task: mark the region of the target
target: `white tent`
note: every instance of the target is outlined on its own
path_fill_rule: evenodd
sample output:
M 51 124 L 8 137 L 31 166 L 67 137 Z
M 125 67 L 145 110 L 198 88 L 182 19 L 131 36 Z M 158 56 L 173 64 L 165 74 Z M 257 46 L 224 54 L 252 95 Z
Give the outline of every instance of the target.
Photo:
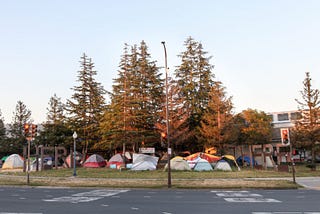
M 232 171 L 231 167 L 228 162 L 224 160 L 220 160 L 220 162 L 219 160 L 215 166 L 215 170 L 230 171 Z
M 4 165 L 3 163 L 2 169 L 16 169 L 23 168 L 24 163 L 23 158 L 19 155 L 17 154 L 13 154 L 11 155 L 6 159 Z
M 186 160 L 185 160 L 181 157 L 177 156 L 170 160 L 170 168 L 173 170 L 186 170 L 190 171 L 191 169 L 189 165 Z M 166 163 L 165 170 L 166 170 L 168 166 L 167 165 Z
M 133 156 L 133 161 L 132 165 L 131 170 L 156 170 L 157 165 L 159 157 L 158 159 L 158 157 L 142 154 L 138 154 L 134 153 Z
M 195 171 L 212 171 L 213 169 L 211 165 L 208 161 L 204 159 L 199 159 L 201 160 L 198 160 L 194 168 Z

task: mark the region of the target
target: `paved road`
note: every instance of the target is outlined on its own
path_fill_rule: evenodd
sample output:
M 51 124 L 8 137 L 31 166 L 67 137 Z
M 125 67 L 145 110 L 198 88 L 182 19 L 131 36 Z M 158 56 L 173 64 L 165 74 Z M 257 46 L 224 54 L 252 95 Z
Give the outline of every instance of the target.
M 58 213 L 81 214 L 105 213 L 124 214 L 184 214 L 233 213 L 240 214 L 244 213 L 259 214 L 320 214 L 320 192 L 316 190 L 305 189 L 293 190 L 259 190 L 241 191 L 237 190 L 233 191 L 213 190 L 182 190 L 172 189 L 168 190 L 150 189 L 81 189 L 71 188 L 67 189 L 49 188 L 4 187 L 0 187 L 0 214 L 54 214 Z

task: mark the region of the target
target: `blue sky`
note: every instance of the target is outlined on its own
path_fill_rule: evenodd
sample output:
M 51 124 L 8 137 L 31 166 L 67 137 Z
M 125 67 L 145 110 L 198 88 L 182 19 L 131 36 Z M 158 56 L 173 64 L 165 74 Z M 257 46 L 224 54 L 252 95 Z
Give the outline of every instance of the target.
M 217 80 L 222 81 L 229 95 L 233 97 L 236 113 L 248 108 L 269 112 L 292 110 L 297 109 L 296 98 L 300 99 L 300 92 L 306 71 L 311 73 L 313 87 L 319 88 L 320 76 L 320 0 L 270 0 L 266 1 L 252 0 L 192 0 L 163 0 L 159 1 L 141 0 L 123 0 L 115 1 L 93 0 L 57 0 L 53 1 L 45 0 L 2 0 L 0 4 L 0 108 L 6 123 L 11 123 L 18 99 L 23 101 L 32 112 L 32 118 L 39 123 L 45 121 L 49 99 L 56 93 L 65 102 L 73 92 L 71 88 L 76 85 L 80 56 L 85 53 L 92 58 L 98 72 L 97 79 L 107 90 L 111 89 L 112 79 L 116 77 L 120 57 L 123 51 L 124 43 L 139 44 L 142 39 L 146 41 L 153 60 L 157 61 L 157 66 L 164 66 L 164 52 L 160 41 L 166 41 L 168 56 L 168 64 L 171 75 L 181 60 L 176 56 L 184 50 L 183 43 L 189 36 L 202 43 L 204 48 L 212 58 L 210 62 L 215 66 L 213 71 Z

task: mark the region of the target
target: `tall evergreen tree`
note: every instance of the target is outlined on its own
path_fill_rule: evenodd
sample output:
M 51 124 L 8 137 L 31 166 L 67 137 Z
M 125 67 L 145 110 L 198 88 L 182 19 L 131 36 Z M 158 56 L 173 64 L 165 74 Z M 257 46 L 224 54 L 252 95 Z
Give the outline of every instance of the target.
M 22 101 L 18 101 L 16 105 L 15 112 L 13 112 L 14 116 L 13 115 L 13 120 L 10 126 L 10 136 L 11 134 L 10 143 L 12 151 L 12 152 L 21 153 L 22 151 L 23 145 L 26 141 L 24 134 L 24 124 L 26 123 L 30 123 L 32 122 L 31 117 L 31 112 Z
M 16 105 L 15 112 L 12 113 L 14 114 L 12 123 L 10 126 L 10 133 L 12 137 L 17 139 L 21 140 L 21 138 L 24 138 L 24 124 L 32 122 L 31 119 L 31 112 L 22 101 L 18 101 Z
M 2 117 L 2 113 L 0 109 L 0 155 L 5 155 L 8 151 L 8 144 L 6 140 L 7 140 L 6 134 L 6 130 L 4 122 L 4 118 Z
M 47 109 L 47 120 L 43 125 L 43 129 L 38 139 L 37 140 L 42 144 L 52 146 L 58 145 L 61 146 L 65 146 L 69 145 L 70 147 L 72 141 L 70 140 L 72 135 L 72 130 L 68 129 L 66 124 L 64 112 L 65 106 L 62 102 L 60 97 L 59 99 L 55 93 L 50 99 L 48 104 L 49 106 Z
M 220 152 L 223 149 L 225 143 L 234 141 L 231 126 L 233 120 L 233 116 L 232 111 L 233 107 L 231 97 L 227 97 L 225 89 L 221 82 L 217 81 L 212 87 L 209 96 L 209 101 L 208 106 L 203 115 L 201 123 L 200 132 L 202 134 L 204 142 L 204 147 L 207 148 L 212 147 L 220 148 Z
M 72 88 L 74 92 L 71 98 L 67 100 L 66 109 L 69 116 L 68 121 L 72 130 L 77 132 L 78 138 L 82 140 L 83 150 L 84 153 L 87 153 L 89 147 L 92 147 L 94 143 L 98 142 L 100 140 L 99 129 L 99 124 L 105 109 L 105 99 L 104 97 L 105 91 L 100 83 L 95 80 L 95 77 L 97 73 L 94 69 L 94 64 L 90 57 L 89 59 L 85 53 L 81 58 L 80 64 L 80 69 L 78 72 L 78 79 L 79 85 Z
M 303 82 L 303 88 L 300 92 L 302 100 L 295 99 L 299 105 L 299 110 L 302 116 L 301 120 L 297 120 L 294 128 L 293 129 L 293 134 L 292 136 L 295 142 L 296 146 L 303 146 L 303 147 L 311 150 L 312 156 L 312 164 L 315 160 L 315 151 L 320 148 L 317 145 L 320 140 L 320 102 L 319 95 L 320 93 L 318 89 L 312 88 L 310 73 L 306 71 L 306 76 Z
M 162 109 L 163 97 L 163 81 L 160 77 L 159 70 L 154 61 L 152 61 L 146 44 L 143 40 L 138 48 L 137 45 L 131 46 L 131 52 L 128 51 L 129 48 L 127 44 L 125 45 L 124 52 L 120 61 L 118 74 L 118 78 L 114 79 L 113 90 L 111 94 L 111 101 L 102 126 L 112 128 L 108 130 L 105 129 L 106 142 L 119 147 L 128 142 L 134 145 L 138 145 L 143 142 L 143 143 L 150 144 L 154 142 L 154 138 L 158 135 L 155 129 L 155 125 L 159 120 L 159 113 Z M 108 121 L 111 117 L 113 121 Z
M 4 118 L 2 117 L 2 113 L 0 109 L 0 141 L 1 141 L 6 138 L 6 130 L 4 122 Z
M 198 140 L 199 134 L 198 130 L 202 116 L 204 111 L 208 105 L 209 92 L 213 83 L 214 74 L 212 73 L 213 67 L 209 62 L 212 57 L 206 57 L 207 53 L 203 49 L 203 47 L 201 43 L 195 41 L 193 38 L 190 37 L 185 41 L 184 46 L 186 47 L 186 51 L 182 52 L 179 56 L 181 59 L 181 64 L 175 71 L 175 76 L 177 83 L 180 88 L 180 92 L 179 96 L 184 97 L 184 102 L 182 108 L 186 111 L 188 115 L 187 126 L 189 130 L 189 139 L 184 142 L 188 143 L 199 144 Z M 195 145 L 196 148 L 200 145 Z

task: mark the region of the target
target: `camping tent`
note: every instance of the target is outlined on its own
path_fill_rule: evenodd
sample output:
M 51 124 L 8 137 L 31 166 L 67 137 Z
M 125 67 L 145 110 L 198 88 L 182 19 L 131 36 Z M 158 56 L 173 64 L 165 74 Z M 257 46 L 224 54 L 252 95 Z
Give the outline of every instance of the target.
M 104 167 L 106 166 L 106 162 L 104 158 L 101 156 L 97 154 L 92 154 L 94 155 L 89 156 L 87 160 L 85 161 L 83 166 L 89 168 L 95 168 Z
M 246 166 L 250 165 L 251 161 L 249 156 L 244 156 L 243 158 L 244 162 L 244 166 Z M 243 156 L 239 156 L 236 160 L 236 161 L 239 166 L 243 166 L 242 157 Z M 257 164 L 256 160 L 253 160 L 253 164 L 255 165 Z
M 211 165 L 208 161 L 204 159 L 199 159 L 201 160 L 198 160 L 194 168 L 195 171 L 212 171 L 213 169 Z
M 173 170 L 191 170 L 190 166 L 189 165 L 186 160 L 185 160 L 181 157 L 179 156 L 178 156 L 174 157 L 174 158 L 170 160 L 170 168 Z M 166 170 L 168 166 L 166 164 L 165 168 Z
M 64 165 L 69 168 L 72 168 L 73 166 L 74 165 L 70 163 L 73 163 L 73 158 L 74 160 L 73 154 L 71 154 L 73 155 L 69 154 L 64 161 L 65 163 Z M 76 165 L 79 166 L 82 164 L 80 163 L 83 156 L 81 153 L 76 151 Z M 72 161 L 71 159 L 72 156 Z
M 8 157 L 7 157 L 5 162 L 2 167 L 2 169 L 17 169 L 21 168 L 22 169 L 24 165 L 24 163 L 23 159 L 20 155 L 16 154 L 13 154 Z
M 135 153 L 133 155 L 133 161 L 132 165 L 131 170 L 156 170 L 157 164 L 159 158 L 157 157 L 143 154 L 139 154 Z
M 123 155 L 119 153 L 114 155 L 109 159 L 109 160 L 107 164 L 107 167 L 114 168 L 119 168 L 121 166 L 125 166 L 125 157 L 121 156 Z
M 215 166 L 215 170 L 230 171 L 232 171 L 231 167 L 228 162 L 224 160 L 220 160 L 220 162 L 219 160 Z
M 229 163 L 229 164 L 231 167 L 235 167 L 236 168 L 240 171 L 240 167 L 238 165 L 234 156 L 230 155 L 224 155 L 223 157 L 222 155 L 222 160 L 224 160 Z

